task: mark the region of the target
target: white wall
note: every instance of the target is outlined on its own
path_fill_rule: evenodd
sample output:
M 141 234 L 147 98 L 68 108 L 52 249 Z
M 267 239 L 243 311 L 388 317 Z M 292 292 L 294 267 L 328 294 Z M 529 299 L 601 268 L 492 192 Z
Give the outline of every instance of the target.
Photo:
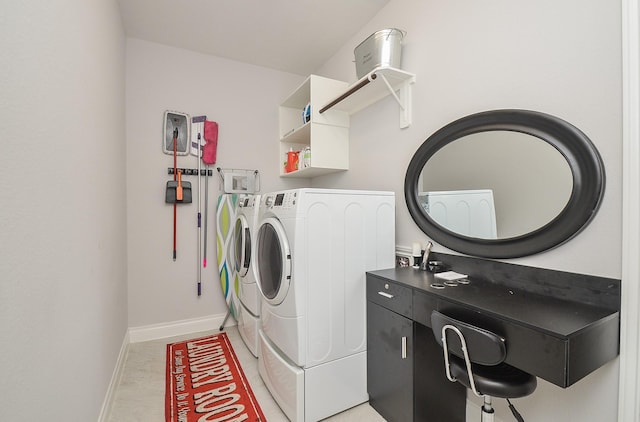
M 403 185 L 406 168 L 417 147 L 433 132 L 450 121 L 475 112 L 500 108 L 526 108 L 556 115 L 572 123 L 588 135 L 599 150 L 606 166 L 607 184 L 602 206 L 591 224 L 571 241 L 551 251 L 510 261 L 520 264 L 617 278 L 621 276 L 621 14 L 619 3 L 605 0 L 526 1 L 496 0 L 491 2 L 426 0 L 393 0 L 340 51 L 316 73 L 354 83 L 353 47 L 377 29 L 396 27 L 407 30 L 403 53 L 403 68 L 418 75 L 413 90 L 413 125 L 401 131 L 398 125 L 398 106 L 389 97 L 351 117 L 350 135 L 351 161 L 349 172 L 314 179 L 314 186 L 395 190 L 397 197 L 397 244 L 409 246 L 414 240 L 424 242 L 428 239 L 413 222 L 404 204 Z M 542 380 L 533 396 L 515 401 L 527 421 L 614 421 L 617 413 L 618 360 L 606 365 L 565 391 Z M 510 412 L 499 402 L 499 417 L 510 420 Z M 452 252 L 440 245 L 435 245 L 435 251 Z
M 177 261 L 172 260 L 173 206 L 164 202 L 166 182 L 172 178 L 167 172 L 167 167 L 173 167 L 173 157 L 162 153 L 163 115 L 166 109 L 188 113 L 191 117 L 203 115 L 219 124 L 217 161 L 213 167 L 259 170 L 262 192 L 298 186 L 303 182 L 279 179 L 278 158 L 278 104 L 303 81 L 304 77 L 133 39 L 128 39 L 126 60 L 127 100 L 127 181 L 129 289 L 129 327 L 140 327 L 208 317 L 212 315 L 224 316 L 226 306 L 222 294 L 217 271 L 215 237 L 215 210 L 217 198 L 221 192 L 217 171 L 209 180 L 207 254 L 208 266 L 202 273 L 202 295 L 197 297 L 197 177 L 184 176 L 192 185 L 193 203 L 179 205 L 177 212 Z M 193 156 L 178 156 L 178 167 L 197 168 L 197 158 Z M 201 209 L 204 215 L 204 188 Z
M 0 210 L 0 335 L 2 346 L 0 365 L 0 420 L 7 421 L 92 421 L 98 418 L 127 329 L 125 214 L 124 36 L 117 4 L 112 0 L 52 0 L 44 2 L 10 1 L 2 1 L 0 20 L 0 69 L 0 128 L 1 134 L 0 173 L 3 191 Z

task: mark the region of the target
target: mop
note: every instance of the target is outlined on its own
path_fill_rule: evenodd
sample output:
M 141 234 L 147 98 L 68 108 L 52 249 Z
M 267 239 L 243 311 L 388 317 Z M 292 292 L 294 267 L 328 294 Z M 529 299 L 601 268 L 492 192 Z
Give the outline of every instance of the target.
M 177 233 L 176 229 L 177 221 L 177 200 L 183 201 L 182 195 L 179 199 L 177 196 L 183 194 L 182 189 L 182 181 L 177 169 L 177 155 L 188 155 L 188 143 L 190 127 L 188 114 L 174 111 L 165 111 L 164 116 L 163 150 L 164 154 L 173 154 L 173 176 L 176 183 L 176 197 L 173 203 L 174 207 L 173 212 L 173 251 L 172 253 L 173 261 L 176 261 L 177 255 Z
M 216 163 L 216 154 L 218 135 L 218 126 L 217 122 L 209 121 L 204 121 L 204 135 L 205 143 L 202 154 L 202 160 L 205 164 L 205 206 L 204 229 L 204 242 L 203 265 L 206 269 L 207 261 L 206 255 L 207 253 L 207 232 L 208 210 L 208 188 L 209 166 Z
M 198 269 L 197 274 L 197 295 L 201 297 L 201 288 L 202 268 L 200 264 L 201 250 L 201 165 L 200 161 L 202 154 L 203 139 L 202 135 L 204 131 L 204 123 L 206 119 L 206 116 L 197 116 L 192 118 L 192 129 L 191 134 L 192 136 L 190 153 L 198 157 L 198 201 L 197 224 L 198 231 L 197 242 L 197 265 Z
M 205 184 L 205 218 L 204 225 L 205 237 L 204 246 L 203 265 L 206 269 L 206 244 L 208 213 L 208 188 L 209 166 L 216 163 L 216 154 L 218 135 L 218 123 L 211 121 L 205 121 L 204 126 L 204 137 L 206 142 L 203 148 L 202 160 L 205 164 L 206 173 Z M 222 331 L 227 320 L 231 314 L 231 305 L 220 327 L 220 331 Z
M 190 118 L 188 114 L 175 111 L 165 111 L 164 116 L 163 151 L 165 154 L 181 156 L 190 154 L 189 153 L 190 123 L 189 125 Z M 177 146 L 172 136 L 174 133 L 174 128 L 179 130 L 177 141 Z

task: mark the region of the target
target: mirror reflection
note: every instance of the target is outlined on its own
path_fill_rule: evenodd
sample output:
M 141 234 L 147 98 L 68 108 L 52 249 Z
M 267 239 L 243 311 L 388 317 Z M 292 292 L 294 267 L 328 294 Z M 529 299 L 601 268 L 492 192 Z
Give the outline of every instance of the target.
M 528 134 L 506 130 L 491 130 L 463 136 L 439 149 L 426 163 L 418 179 L 418 200 L 423 212 L 427 214 L 439 225 L 461 235 L 482 239 L 504 239 L 525 235 L 542 227 L 559 215 L 569 201 L 573 187 L 573 175 L 569 164 L 562 154 L 548 142 Z

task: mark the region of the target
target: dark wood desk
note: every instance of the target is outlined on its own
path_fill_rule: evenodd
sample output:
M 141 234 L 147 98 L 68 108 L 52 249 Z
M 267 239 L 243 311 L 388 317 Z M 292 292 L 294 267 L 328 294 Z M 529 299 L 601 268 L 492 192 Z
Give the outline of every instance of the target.
M 508 363 L 559 386 L 568 387 L 617 356 L 619 352 L 619 311 L 609 306 L 597 306 L 597 300 L 587 300 L 588 304 L 529 291 L 471 276 L 470 284 L 436 289 L 430 286 L 436 281 L 432 273 L 408 268 L 395 268 L 367 273 L 368 345 L 369 360 L 368 367 L 370 402 L 389 420 L 411 420 L 404 417 L 396 419 L 397 406 L 384 391 L 394 391 L 387 385 L 382 391 L 374 383 L 385 379 L 392 384 L 393 374 L 398 368 L 387 371 L 384 366 L 390 363 L 400 368 L 411 366 L 409 374 L 404 373 L 404 387 L 411 385 L 413 396 L 411 403 L 406 402 L 400 407 L 411 406 L 414 420 L 435 421 L 441 420 L 464 421 L 464 415 L 451 409 L 461 406 L 464 413 L 466 391 L 450 387 L 460 387 L 444 378 L 442 352 L 435 342 L 431 329 L 430 317 L 433 310 L 461 313 L 471 322 L 475 321 L 502 334 L 506 338 Z M 404 333 L 398 341 L 405 343 L 410 359 L 405 358 L 394 363 L 394 353 L 380 356 L 380 347 L 388 351 L 390 339 L 380 337 L 394 336 L 397 330 L 393 325 L 393 313 L 402 318 L 397 323 L 405 324 Z M 428 416 L 439 413 L 446 415 L 441 417 Z

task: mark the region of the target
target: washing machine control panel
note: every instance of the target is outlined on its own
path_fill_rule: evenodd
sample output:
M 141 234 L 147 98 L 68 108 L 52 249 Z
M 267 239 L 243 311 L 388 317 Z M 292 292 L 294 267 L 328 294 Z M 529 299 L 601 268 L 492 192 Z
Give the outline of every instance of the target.
M 251 208 L 255 206 L 256 199 L 256 195 L 247 195 L 245 196 L 241 196 L 238 202 L 238 206 L 241 208 Z
M 269 194 L 265 196 L 264 204 L 269 209 L 274 207 L 289 208 L 293 207 L 296 203 L 297 192 L 283 192 L 279 193 Z

